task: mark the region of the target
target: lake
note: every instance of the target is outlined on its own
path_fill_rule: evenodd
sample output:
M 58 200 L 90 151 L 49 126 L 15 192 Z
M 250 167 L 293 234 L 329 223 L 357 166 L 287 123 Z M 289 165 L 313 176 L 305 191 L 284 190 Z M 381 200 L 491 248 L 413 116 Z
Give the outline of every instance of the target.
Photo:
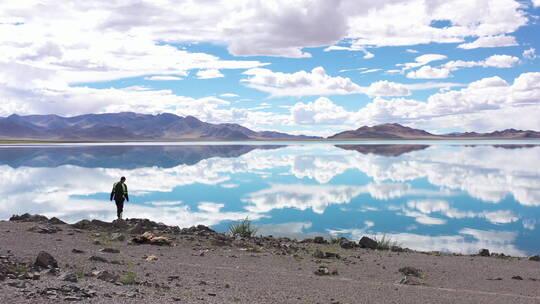
M 5 220 L 14 214 L 31 213 L 58 217 L 70 223 L 86 218 L 112 221 L 116 215 L 114 202 L 108 201 L 112 185 L 121 176 L 126 176 L 131 200 L 126 206 L 125 217 L 148 218 L 152 220 L 182 227 L 203 224 L 223 233 L 231 223 L 249 218 L 261 234 L 302 238 L 318 235 L 341 236 L 356 240 L 365 235 L 390 237 L 402 246 L 414 249 L 466 253 L 475 253 L 481 248 L 518 256 L 540 253 L 540 141 L 409 141 L 405 142 L 324 142 L 283 142 L 148 144 L 0 146 L 0 219 Z

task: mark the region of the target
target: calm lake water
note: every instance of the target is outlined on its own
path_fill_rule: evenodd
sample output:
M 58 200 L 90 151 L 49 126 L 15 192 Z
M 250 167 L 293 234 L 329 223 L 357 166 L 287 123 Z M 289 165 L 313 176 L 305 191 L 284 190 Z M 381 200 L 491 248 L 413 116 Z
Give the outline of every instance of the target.
M 115 218 L 115 204 L 108 200 L 112 185 L 122 175 L 126 176 L 131 200 L 126 207 L 125 216 L 145 218 L 183 227 L 199 224 L 208 225 L 219 231 L 226 231 L 229 224 L 247 217 L 258 227 L 260 233 L 301 238 L 316 235 L 340 235 L 357 241 L 363 235 L 388 235 L 405 247 L 416 249 L 474 253 L 480 248 L 487 248 L 494 252 L 523 256 L 540 252 L 540 141 L 501 142 L 410 142 L 406 145 L 368 142 L 358 145 L 347 143 L 251 143 L 247 144 L 107 145 L 0 146 L 0 219 L 8 219 L 12 214 L 35 213 L 58 217 L 68 222 L 91 218 L 110 221 Z

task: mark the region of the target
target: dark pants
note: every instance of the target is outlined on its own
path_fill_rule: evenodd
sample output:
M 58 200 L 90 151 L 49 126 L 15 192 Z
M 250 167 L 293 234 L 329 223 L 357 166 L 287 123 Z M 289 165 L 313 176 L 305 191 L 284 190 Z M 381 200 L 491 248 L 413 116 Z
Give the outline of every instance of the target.
M 124 202 L 124 198 L 120 198 L 122 199 L 115 199 L 115 201 L 117 208 L 117 216 L 119 219 L 122 212 L 123 212 Z

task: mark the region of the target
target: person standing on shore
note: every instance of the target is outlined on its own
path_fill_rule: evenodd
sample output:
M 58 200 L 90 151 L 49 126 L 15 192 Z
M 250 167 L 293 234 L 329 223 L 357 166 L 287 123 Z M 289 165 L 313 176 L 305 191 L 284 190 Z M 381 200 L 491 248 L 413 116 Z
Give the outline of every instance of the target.
M 114 198 L 116 204 L 117 210 L 117 215 L 118 219 L 122 220 L 122 216 L 124 204 L 124 200 L 127 200 L 129 203 L 129 198 L 128 193 L 127 186 L 125 183 L 126 179 L 123 175 L 119 182 L 114 183 L 110 197 L 111 202 Z

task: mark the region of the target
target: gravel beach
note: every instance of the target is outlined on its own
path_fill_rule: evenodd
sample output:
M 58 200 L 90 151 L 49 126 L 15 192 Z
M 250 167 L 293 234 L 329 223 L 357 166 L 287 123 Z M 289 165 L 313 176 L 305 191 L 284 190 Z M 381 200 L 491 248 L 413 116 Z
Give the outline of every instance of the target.
M 59 220 L 38 216 L 25 215 L 0 222 L 0 303 L 59 303 L 63 302 L 104 303 L 334 303 L 540 303 L 540 263 L 537 258 L 520 258 L 491 254 L 485 251 L 478 255 L 458 255 L 417 252 L 396 247 L 392 251 L 364 248 L 356 242 L 345 240 L 332 245 L 321 238 L 298 241 L 285 238 L 262 237 L 242 238 L 218 233 L 204 226 L 182 229 L 152 222 L 148 220 L 129 220 L 112 222 L 84 221 L 69 226 Z

